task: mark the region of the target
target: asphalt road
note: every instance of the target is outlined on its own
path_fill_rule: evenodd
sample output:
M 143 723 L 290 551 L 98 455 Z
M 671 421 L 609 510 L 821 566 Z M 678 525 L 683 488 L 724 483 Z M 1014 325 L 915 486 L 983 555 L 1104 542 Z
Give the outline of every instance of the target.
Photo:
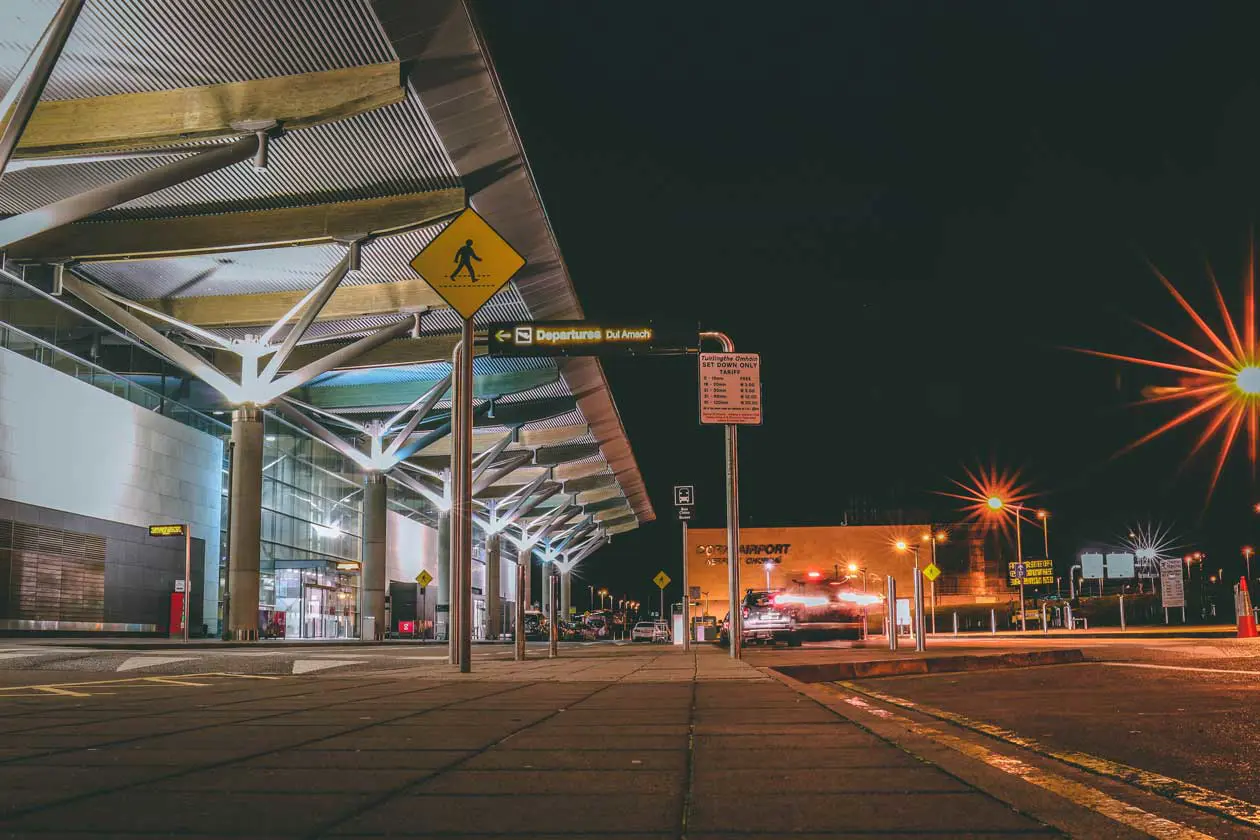
M 1260 803 L 1260 776 L 1255 773 L 1254 751 L 1260 739 L 1256 702 L 1260 681 L 1260 659 L 1230 656 L 1177 664 L 1143 663 L 1096 663 L 1012 670 L 859 681 L 856 685 L 1005 728 L 1054 749 L 1079 751 L 1201 785 L 1254 803 Z M 1252 673 L 1227 673 L 1246 669 Z

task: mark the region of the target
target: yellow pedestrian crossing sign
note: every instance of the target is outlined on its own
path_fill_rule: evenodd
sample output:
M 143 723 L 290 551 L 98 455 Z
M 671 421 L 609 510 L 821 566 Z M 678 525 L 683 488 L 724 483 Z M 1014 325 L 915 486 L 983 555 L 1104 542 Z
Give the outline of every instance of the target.
M 931 563 L 921 570 L 923 575 L 929 582 L 934 582 L 942 573 L 941 569 L 933 563 Z
M 450 306 L 468 320 L 525 265 L 526 260 L 475 211 L 470 208 L 460 213 L 450 224 L 411 261 L 411 266 Z
M 422 570 L 415 578 L 415 581 L 422 587 L 426 587 L 433 581 L 433 576 L 426 570 Z
M 663 590 L 671 582 L 671 578 L 662 570 L 652 579 L 658 587 Z

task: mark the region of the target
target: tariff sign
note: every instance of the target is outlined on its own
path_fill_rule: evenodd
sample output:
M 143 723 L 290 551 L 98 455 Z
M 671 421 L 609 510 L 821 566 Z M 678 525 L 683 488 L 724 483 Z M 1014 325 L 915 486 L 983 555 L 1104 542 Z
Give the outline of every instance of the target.
M 705 424 L 725 424 L 760 425 L 762 421 L 760 374 L 760 358 L 758 354 L 735 353 L 700 353 L 699 357 L 700 385 L 700 423 Z

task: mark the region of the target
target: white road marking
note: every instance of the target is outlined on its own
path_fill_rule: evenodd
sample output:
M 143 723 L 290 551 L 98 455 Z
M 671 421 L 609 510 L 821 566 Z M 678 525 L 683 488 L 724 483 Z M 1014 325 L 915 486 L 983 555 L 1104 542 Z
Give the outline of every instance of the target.
M 1111 667 L 1126 667 L 1207 673 L 1230 674 L 1260 676 L 1260 670 L 1247 670 L 1165 665 L 1142 663 L 1112 662 L 1095 663 Z
M 299 675 L 330 668 L 361 664 L 365 663 L 361 660 L 340 660 L 326 659 L 320 660 L 306 659 L 294 661 L 292 668 L 292 674 Z
M 980 745 L 925 724 L 921 724 L 894 712 L 871 705 L 861 698 L 851 696 L 843 698 L 846 703 L 882 719 L 894 722 L 917 734 L 1058 795 L 1077 805 L 1088 809 L 1161 840 L 1215 840 L 1211 836 L 1108 796 L 1100 790 L 1026 763 L 1016 758 L 998 753 Z
M 137 656 L 128 658 L 115 669 L 119 672 L 174 663 L 193 659 L 196 657 L 185 657 L 153 656 Z

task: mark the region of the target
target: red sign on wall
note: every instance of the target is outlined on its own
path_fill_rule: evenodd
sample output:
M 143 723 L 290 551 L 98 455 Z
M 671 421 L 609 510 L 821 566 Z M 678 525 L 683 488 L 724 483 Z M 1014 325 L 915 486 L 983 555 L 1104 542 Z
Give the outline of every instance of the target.
M 415 629 L 416 621 L 399 621 L 399 631 L 400 635 L 415 635 Z

